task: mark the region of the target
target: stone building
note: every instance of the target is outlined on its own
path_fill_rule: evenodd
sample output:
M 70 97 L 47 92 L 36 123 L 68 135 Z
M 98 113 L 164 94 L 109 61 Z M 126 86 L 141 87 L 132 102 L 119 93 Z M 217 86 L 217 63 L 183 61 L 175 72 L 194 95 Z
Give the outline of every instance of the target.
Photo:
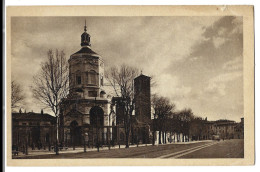
M 134 81 L 134 90 L 135 108 L 135 118 L 140 122 L 151 124 L 151 96 L 150 81 L 150 77 L 149 77 L 142 74 L 141 75 L 135 78 Z
M 232 139 L 236 138 L 235 135 L 235 129 L 237 126 L 239 124 L 234 121 L 230 120 L 218 120 L 216 121 L 206 121 L 205 125 L 207 126 L 206 129 L 207 137 L 205 138 L 209 139 L 213 139 L 214 134 L 215 135 L 217 135 L 222 139 Z
M 19 111 L 21 112 L 17 113 L 12 113 L 12 145 L 15 146 L 20 147 L 25 145 L 26 144 L 31 147 L 41 147 L 52 145 L 55 143 L 56 139 L 56 132 L 55 134 L 56 125 L 55 127 L 56 122 L 56 118 L 48 114 L 45 113 L 44 114 L 42 110 L 41 113 L 28 112 L 28 113 Z
M 134 91 L 135 111 L 135 116 L 134 120 L 133 125 L 135 132 L 138 137 L 138 141 L 142 143 L 150 143 L 152 134 L 151 131 L 152 122 L 151 117 L 151 78 L 142 74 L 141 75 L 135 78 L 134 81 Z
M 141 75 L 135 78 L 134 81 L 134 104 L 135 106 L 133 115 L 131 117 L 131 127 L 130 131 L 129 140 L 131 144 L 140 144 L 151 143 L 151 104 L 150 81 L 150 77 L 149 77 L 142 74 Z M 125 144 L 125 139 L 126 139 L 125 135 L 124 124 L 124 108 L 121 104 L 122 100 L 123 99 L 119 97 L 115 97 L 111 100 L 115 106 L 116 122 L 116 126 L 114 130 L 113 131 L 113 135 L 117 143 L 121 144 Z
M 85 24 L 84 31 L 81 36 L 81 49 L 75 53 L 70 56 L 69 63 L 69 75 L 70 79 L 69 84 L 70 89 L 69 93 L 68 98 L 64 100 L 62 105 L 61 112 L 60 124 L 61 128 L 61 139 L 65 144 L 70 145 L 82 145 L 84 141 L 88 141 L 92 144 L 96 144 L 99 142 L 104 145 L 108 140 L 109 135 L 110 127 L 112 123 L 109 118 L 108 109 L 109 111 L 109 106 L 103 86 L 104 86 L 104 62 L 101 56 L 95 52 L 91 48 L 90 40 L 90 36 L 87 32 L 87 29 Z
M 238 139 L 244 139 L 244 118 L 241 118 L 241 121 L 235 126 L 235 130 L 234 137 Z

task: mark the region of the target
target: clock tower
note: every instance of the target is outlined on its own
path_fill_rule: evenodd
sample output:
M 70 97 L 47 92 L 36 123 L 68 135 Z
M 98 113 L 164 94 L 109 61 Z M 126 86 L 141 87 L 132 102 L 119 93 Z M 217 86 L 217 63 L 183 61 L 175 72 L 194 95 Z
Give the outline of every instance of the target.
M 63 129 L 61 133 L 63 141 L 68 145 L 82 145 L 83 141 L 83 138 L 87 137 L 88 141 L 93 144 L 97 143 L 98 137 L 100 143 L 105 142 L 108 137 L 108 127 L 111 126 L 108 117 L 108 102 L 105 91 L 103 87 L 104 81 L 104 62 L 102 59 L 102 57 L 91 49 L 90 36 L 87 32 L 87 27 L 85 22 L 84 31 L 81 36 L 81 49 L 75 53 L 70 56 L 69 63 L 69 89 L 70 87 L 68 98 L 64 102 L 61 109 L 61 114 L 60 123 Z

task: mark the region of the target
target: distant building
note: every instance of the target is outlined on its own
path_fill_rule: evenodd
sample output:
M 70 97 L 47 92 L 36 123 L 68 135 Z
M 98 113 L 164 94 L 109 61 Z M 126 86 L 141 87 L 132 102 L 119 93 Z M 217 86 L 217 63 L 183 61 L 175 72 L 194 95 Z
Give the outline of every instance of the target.
M 244 118 L 241 118 L 240 124 L 239 122 L 235 127 L 235 130 L 234 137 L 238 139 L 244 139 Z
M 56 140 L 55 126 L 56 122 L 56 118 L 48 114 L 42 112 L 40 113 L 29 112 L 27 113 L 22 113 L 21 111 L 18 113 L 12 113 L 12 145 L 19 146 L 23 146 L 26 144 L 31 147 L 40 147 L 47 146 L 51 144 L 54 144 Z
M 207 121 L 205 122 L 206 128 L 206 138 L 208 139 L 212 139 L 213 137 L 213 135 L 217 135 L 222 139 L 226 139 L 243 138 L 242 136 L 244 131 L 243 130 L 242 125 L 243 127 L 242 123 L 236 123 L 235 121 L 229 120 L 219 120 L 215 121 Z

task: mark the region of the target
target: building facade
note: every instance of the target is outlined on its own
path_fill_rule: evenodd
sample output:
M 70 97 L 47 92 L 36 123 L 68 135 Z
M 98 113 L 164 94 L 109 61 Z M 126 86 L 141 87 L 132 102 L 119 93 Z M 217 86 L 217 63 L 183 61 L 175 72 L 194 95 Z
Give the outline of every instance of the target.
M 235 127 L 235 130 L 234 137 L 238 139 L 244 139 L 244 118 L 241 118 L 240 124 L 239 122 Z
M 71 55 L 69 61 L 69 78 L 70 76 L 69 85 L 70 89 L 69 93 L 68 98 L 64 100 L 61 110 L 60 127 L 61 125 L 61 139 L 64 144 L 69 145 L 82 145 L 83 142 L 87 140 L 89 142 L 96 145 L 98 141 L 103 145 L 108 140 L 109 128 L 111 124 L 108 113 L 109 107 L 108 101 L 106 98 L 106 94 L 103 87 L 104 85 L 104 62 L 102 59 L 102 57 L 91 49 L 90 36 L 87 32 L 87 29 L 85 25 L 83 34 L 81 36 L 81 49 L 77 52 Z
M 12 113 L 12 145 L 20 149 L 21 151 L 21 147 L 26 145 L 33 148 L 44 148 L 54 144 L 56 141 L 56 132 L 55 134 L 56 128 L 56 118 L 48 114 L 45 113 L 44 114 L 42 110 L 41 113 L 28 112 L 28 113 L 19 111 L 21 112 L 17 113 Z
M 243 138 L 244 129 L 243 128 L 244 125 L 242 121 L 243 118 L 241 118 L 241 122 L 239 123 L 234 122 L 236 121 L 226 120 L 208 121 L 205 122 L 206 128 L 206 138 L 209 139 L 214 139 L 215 134 L 216 135 L 222 139 L 236 139 Z

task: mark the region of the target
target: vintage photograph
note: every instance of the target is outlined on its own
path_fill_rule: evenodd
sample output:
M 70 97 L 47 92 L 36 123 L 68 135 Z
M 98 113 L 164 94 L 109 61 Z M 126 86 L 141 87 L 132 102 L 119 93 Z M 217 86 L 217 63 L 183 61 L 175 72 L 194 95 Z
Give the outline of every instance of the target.
M 244 41 L 243 16 L 239 15 L 215 16 L 210 16 L 14 16 L 10 17 L 11 87 L 11 141 L 10 145 L 12 159 L 122 159 L 127 158 L 136 159 L 243 159 L 245 151 L 244 146 L 245 121 L 247 117 L 244 113 L 244 103 L 245 99 L 244 88 Z

